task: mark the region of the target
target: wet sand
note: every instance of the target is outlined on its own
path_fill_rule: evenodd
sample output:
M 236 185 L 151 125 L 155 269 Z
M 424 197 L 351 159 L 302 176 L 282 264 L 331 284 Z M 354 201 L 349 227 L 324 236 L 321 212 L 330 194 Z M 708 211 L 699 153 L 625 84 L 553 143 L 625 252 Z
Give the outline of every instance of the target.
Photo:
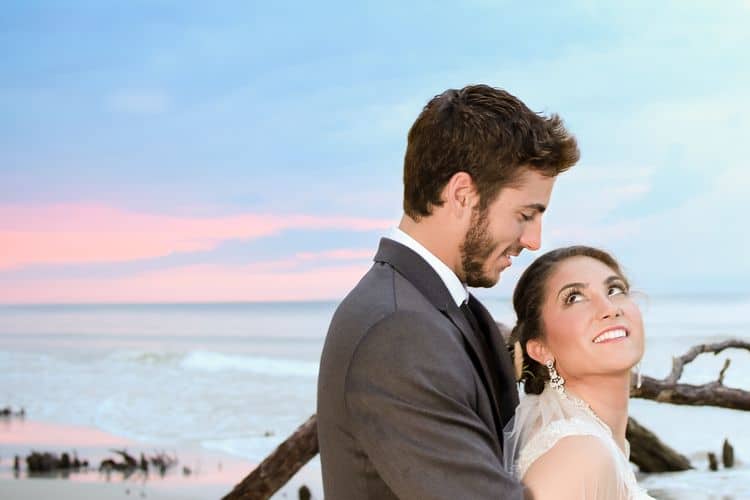
M 93 428 L 63 425 L 14 418 L 0 420 L 0 498 L 7 499 L 52 498 L 72 499 L 79 498 L 100 498 L 106 500 L 112 498 L 191 499 L 221 498 L 254 467 L 251 463 L 229 455 L 188 446 L 177 448 L 151 443 L 144 443 L 115 436 Z M 137 458 L 141 452 L 150 455 L 163 451 L 178 458 L 178 464 L 162 475 L 151 466 L 148 474 L 138 470 L 129 475 L 117 471 L 101 472 L 97 469 L 102 459 L 109 457 L 122 461 L 111 449 L 125 450 Z M 28 473 L 24 459 L 31 451 L 77 454 L 79 458 L 90 460 L 88 469 L 44 475 Z M 20 471 L 16 474 L 13 469 L 13 458 L 16 454 L 21 457 Z M 191 473 L 185 474 L 182 467 L 188 467 Z

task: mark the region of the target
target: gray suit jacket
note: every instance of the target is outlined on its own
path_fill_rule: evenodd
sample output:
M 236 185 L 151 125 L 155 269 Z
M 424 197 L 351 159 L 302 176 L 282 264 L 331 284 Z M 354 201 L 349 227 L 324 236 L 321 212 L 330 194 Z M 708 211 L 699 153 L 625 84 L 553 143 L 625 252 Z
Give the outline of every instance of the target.
M 480 339 L 455 303 L 440 277 L 419 255 L 401 244 L 383 238 L 373 266 L 339 306 L 332 319 L 323 351 L 318 382 L 318 435 L 326 500 L 389 499 L 523 499 L 523 487 L 502 470 L 502 428 L 513 415 L 518 399 L 512 364 L 501 336 L 488 312 L 476 300 L 473 310 L 478 320 L 489 333 L 493 359 L 488 359 L 480 345 Z

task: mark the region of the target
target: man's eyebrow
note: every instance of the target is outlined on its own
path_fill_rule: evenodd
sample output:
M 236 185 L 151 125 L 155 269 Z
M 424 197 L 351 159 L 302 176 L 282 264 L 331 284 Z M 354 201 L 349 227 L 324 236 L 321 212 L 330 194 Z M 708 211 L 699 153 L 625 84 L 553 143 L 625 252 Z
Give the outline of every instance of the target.
M 559 299 L 560 294 L 567 289 L 572 288 L 587 288 L 589 284 L 578 282 L 574 282 L 576 283 L 571 283 L 567 284 L 560 289 L 557 295 Z
M 541 214 L 545 212 L 546 208 L 546 206 L 540 203 L 532 203 L 534 204 L 529 204 L 524 206 L 525 209 L 531 209 L 536 211 L 540 213 Z

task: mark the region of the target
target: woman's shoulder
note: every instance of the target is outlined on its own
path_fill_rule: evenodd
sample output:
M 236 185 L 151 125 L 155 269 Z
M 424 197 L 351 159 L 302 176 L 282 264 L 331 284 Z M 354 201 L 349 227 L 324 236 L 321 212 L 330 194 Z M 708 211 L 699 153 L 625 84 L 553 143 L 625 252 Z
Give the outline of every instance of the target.
M 588 453 L 612 453 L 609 444 L 610 437 L 605 430 L 595 421 L 582 415 L 566 415 L 556 419 L 537 418 L 533 430 L 526 434 L 518 459 L 518 469 L 521 477 L 541 457 L 547 455 L 554 450 L 573 448 Z
M 559 466 L 566 462 L 574 462 L 576 468 L 589 465 L 598 469 L 601 465 L 614 464 L 615 457 L 611 448 L 603 437 L 591 434 L 570 434 L 561 437 L 543 454 L 531 465 L 529 470 L 538 465 L 542 467 Z
M 535 498 L 618 498 L 617 491 L 621 482 L 618 476 L 616 458 L 607 442 L 601 436 L 574 434 L 559 438 L 553 445 L 530 464 L 522 480 L 535 494 Z
M 592 461 L 607 457 L 611 458 L 612 450 L 608 442 L 608 438 L 599 427 L 587 420 L 575 418 L 560 419 L 547 424 L 536 433 L 525 445 L 521 451 L 519 459 L 519 468 L 522 474 L 540 460 L 556 460 L 558 456 L 563 455 L 569 459 L 572 455 L 576 460 L 580 454 L 583 460 L 590 456 Z

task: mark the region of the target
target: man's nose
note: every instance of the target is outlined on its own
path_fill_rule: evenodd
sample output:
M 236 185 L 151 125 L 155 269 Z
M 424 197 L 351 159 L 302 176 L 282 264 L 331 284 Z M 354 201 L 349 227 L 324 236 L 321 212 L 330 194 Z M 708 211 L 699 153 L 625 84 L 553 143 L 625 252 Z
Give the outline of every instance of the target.
M 533 251 L 534 250 L 538 250 L 541 246 L 541 232 L 542 228 L 541 223 L 541 217 L 536 217 L 533 221 L 525 226 L 524 230 L 519 241 L 523 247 Z

